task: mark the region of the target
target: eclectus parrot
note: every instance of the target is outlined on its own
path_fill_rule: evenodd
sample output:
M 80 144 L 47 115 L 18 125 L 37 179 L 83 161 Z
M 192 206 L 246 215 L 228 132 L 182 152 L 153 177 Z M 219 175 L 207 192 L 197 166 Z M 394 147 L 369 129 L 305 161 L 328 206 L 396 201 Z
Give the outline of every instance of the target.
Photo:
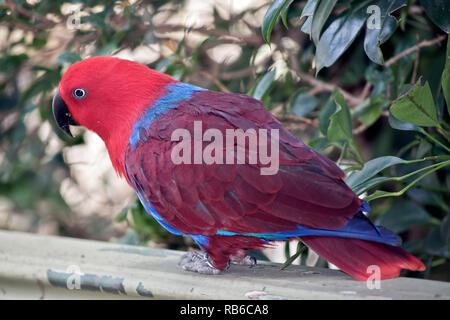
M 183 262 L 183 269 L 206 274 L 218 274 L 232 263 L 255 264 L 255 260 L 245 255 L 248 249 L 259 249 L 269 246 L 272 241 L 300 238 L 312 250 L 356 279 L 365 281 L 371 276 L 368 267 L 378 266 L 381 279 L 397 277 L 402 269 L 425 270 L 423 263 L 400 247 L 401 239 L 387 229 L 373 224 L 363 213 L 370 210 L 367 203 L 360 199 L 343 181 L 344 173 L 330 160 L 309 148 L 288 132 L 270 112 L 266 111 L 261 102 L 247 95 L 215 92 L 182 82 L 132 61 L 111 57 L 91 57 L 72 65 L 63 76 L 53 101 L 53 113 L 59 127 L 71 136 L 69 125 L 80 125 L 97 133 L 105 143 L 113 166 L 119 175 L 124 177 L 137 194 L 147 212 L 171 233 L 192 237 L 204 253 L 190 253 Z M 237 161 L 230 163 L 196 161 L 179 163 L 173 160 L 173 152 L 180 142 L 172 140 L 173 131 L 184 129 L 183 133 L 195 134 L 194 121 L 201 121 L 202 130 L 212 129 L 225 135 L 230 130 L 278 131 L 278 146 L 278 153 L 278 168 L 274 174 L 262 174 L 263 162 Z M 194 139 L 189 142 L 205 147 L 209 141 Z M 239 145 L 233 142 L 231 153 L 236 159 Z M 251 157 L 249 149 L 244 149 L 244 161 Z M 231 152 L 224 147 L 223 153 Z M 183 150 L 183 156 L 190 156 Z M 269 145 L 272 140 L 263 142 Z

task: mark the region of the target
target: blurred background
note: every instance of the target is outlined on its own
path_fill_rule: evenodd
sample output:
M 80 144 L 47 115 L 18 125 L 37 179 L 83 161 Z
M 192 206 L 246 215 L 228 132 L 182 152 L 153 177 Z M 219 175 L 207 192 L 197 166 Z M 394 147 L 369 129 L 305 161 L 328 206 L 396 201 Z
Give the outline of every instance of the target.
M 110 55 L 134 60 L 186 82 L 214 90 L 248 94 L 264 101 L 265 105 L 290 131 L 312 147 L 335 161 L 348 173 L 360 170 L 367 161 L 387 156 L 396 156 L 410 162 L 387 168 L 371 178 L 386 178 L 383 184 L 371 184 L 359 190 L 364 198 L 379 188 L 390 193 L 390 197 L 372 198 L 370 217 L 398 234 L 404 239 L 404 247 L 427 264 L 427 272 L 407 275 L 450 281 L 450 218 L 450 169 L 445 164 L 433 171 L 449 154 L 449 117 L 445 95 L 449 82 L 442 70 L 450 74 L 450 63 L 445 61 L 450 9 L 443 1 L 397 1 L 270 1 L 264 0 L 106 1 L 0 0 L 0 229 L 12 230 L 184 250 L 191 248 L 192 240 L 167 233 L 140 206 L 133 191 L 113 170 L 103 143 L 97 135 L 79 128 L 74 139 L 70 139 L 57 129 L 51 113 L 51 100 L 61 77 L 70 65 L 89 56 Z M 421 123 L 392 119 L 388 108 L 416 85 L 417 81 L 428 81 L 439 124 L 420 127 Z M 337 121 L 335 105 L 337 89 L 343 94 L 348 112 L 349 134 L 343 139 L 330 122 Z M 279 262 L 296 257 L 297 241 L 264 251 L 266 257 Z M 381 31 L 374 35 L 364 23 L 371 15 L 365 9 L 375 2 L 381 9 Z M 312 254 L 305 251 L 294 263 L 326 265 Z M 418 180 L 416 173 L 428 173 Z

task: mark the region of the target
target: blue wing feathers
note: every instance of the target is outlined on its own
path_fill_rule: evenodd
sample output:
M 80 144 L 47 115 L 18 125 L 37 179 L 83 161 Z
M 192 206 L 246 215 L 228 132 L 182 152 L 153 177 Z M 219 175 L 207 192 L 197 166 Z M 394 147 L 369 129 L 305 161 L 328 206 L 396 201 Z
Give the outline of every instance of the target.
M 141 130 L 144 129 L 148 131 L 152 123 L 165 114 L 171 109 L 176 107 L 182 100 L 189 100 L 195 91 L 205 91 L 205 89 L 189 84 L 177 82 L 169 84 L 165 89 L 166 94 L 162 96 L 154 102 L 152 106 L 149 107 L 145 113 L 135 124 L 130 137 L 129 142 L 134 150 L 139 140 L 143 139 L 140 134 Z
M 271 233 L 250 233 L 246 234 L 240 233 L 235 233 L 227 231 L 218 231 L 217 234 L 222 235 L 244 235 L 258 237 L 265 240 L 286 240 L 293 237 L 312 236 L 327 236 L 349 238 L 372 241 L 388 244 L 393 246 L 397 246 L 401 245 L 401 238 L 390 231 L 380 226 L 375 226 L 361 211 L 353 217 L 349 219 L 347 225 L 341 228 L 333 230 L 329 229 L 316 229 L 299 226 L 297 230 L 287 232 Z

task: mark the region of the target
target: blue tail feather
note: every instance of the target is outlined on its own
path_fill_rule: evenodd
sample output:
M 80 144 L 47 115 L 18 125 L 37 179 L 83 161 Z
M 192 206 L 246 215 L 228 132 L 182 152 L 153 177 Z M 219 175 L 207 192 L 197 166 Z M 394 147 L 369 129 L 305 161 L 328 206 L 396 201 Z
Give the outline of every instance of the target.
M 299 225 L 297 230 L 287 232 L 273 233 L 237 233 L 226 231 L 218 231 L 217 234 L 222 235 L 241 235 L 258 237 L 264 240 L 286 240 L 293 237 L 312 236 L 327 236 L 349 238 L 365 240 L 378 242 L 388 244 L 393 246 L 397 246 L 401 245 L 401 238 L 396 235 L 387 229 L 380 226 L 376 226 L 364 215 L 362 211 L 371 211 L 367 203 L 363 202 L 361 209 L 356 215 L 348 219 L 348 222 L 345 226 L 338 229 L 319 229 L 307 228 Z

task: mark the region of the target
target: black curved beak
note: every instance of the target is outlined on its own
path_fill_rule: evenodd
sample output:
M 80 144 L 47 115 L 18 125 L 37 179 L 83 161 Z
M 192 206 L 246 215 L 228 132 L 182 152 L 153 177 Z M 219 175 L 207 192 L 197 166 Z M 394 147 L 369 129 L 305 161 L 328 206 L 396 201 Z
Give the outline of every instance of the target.
M 71 134 L 69 125 L 78 125 L 73 119 L 71 114 L 68 109 L 66 104 L 59 94 L 58 90 L 54 96 L 52 104 L 53 114 L 57 124 L 61 129 L 62 130 L 71 137 L 73 137 L 73 135 Z

